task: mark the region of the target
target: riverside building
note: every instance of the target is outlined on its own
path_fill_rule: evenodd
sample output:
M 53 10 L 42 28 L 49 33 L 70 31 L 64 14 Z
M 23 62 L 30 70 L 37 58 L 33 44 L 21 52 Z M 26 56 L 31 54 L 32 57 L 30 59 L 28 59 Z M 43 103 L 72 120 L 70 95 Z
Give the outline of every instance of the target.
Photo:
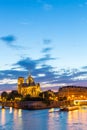
M 66 98 L 68 100 L 87 100 L 87 87 L 77 86 L 67 86 L 59 88 L 58 96 L 59 100 L 61 98 Z

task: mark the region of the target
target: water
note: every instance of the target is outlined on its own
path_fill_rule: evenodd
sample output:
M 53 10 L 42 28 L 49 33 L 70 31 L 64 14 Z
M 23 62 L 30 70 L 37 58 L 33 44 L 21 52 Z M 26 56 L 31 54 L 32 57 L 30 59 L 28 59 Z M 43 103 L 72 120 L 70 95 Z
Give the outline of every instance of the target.
M 37 110 L 33 111 L 17 109 L 7 108 L 5 109 L 0 109 L 0 130 L 87 130 L 87 108 L 81 108 L 80 110 L 76 110 L 68 112 L 62 112 L 64 111 L 60 112 L 57 111 L 53 112 L 49 112 L 49 108 L 48 110 Z

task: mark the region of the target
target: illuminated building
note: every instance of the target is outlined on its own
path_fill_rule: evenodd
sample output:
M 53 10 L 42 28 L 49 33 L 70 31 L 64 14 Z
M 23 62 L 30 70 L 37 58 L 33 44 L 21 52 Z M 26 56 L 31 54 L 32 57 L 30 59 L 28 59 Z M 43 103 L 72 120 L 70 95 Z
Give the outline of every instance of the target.
M 40 92 L 41 92 L 40 85 L 39 83 L 35 83 L 33 78 L 30 76 L 29 75 L 25 83 L 24 81 L 25 81 L 24 77 L 19 77 L 18 80 L 18 93 L 24 95 L 22 96 L 30 95 L 32 97 L 38 97 Z
M 82 100 L 80 99 L 86 100 L 87 98 L 87 87 L 75 86 L 67 86 L 59 88 L 58 97 L 59 98 L 64 98 L 65 97 L 69 100 L 76 100 L 74 99 L 78 100 L 76 99 Z

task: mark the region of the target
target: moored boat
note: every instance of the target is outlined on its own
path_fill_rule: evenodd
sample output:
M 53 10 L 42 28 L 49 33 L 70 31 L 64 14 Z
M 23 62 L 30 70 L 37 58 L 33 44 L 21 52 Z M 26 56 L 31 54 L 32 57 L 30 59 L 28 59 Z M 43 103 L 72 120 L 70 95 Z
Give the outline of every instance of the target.
M 78 110 L 79 108 L 79 106 L 66 106 L 68 107 L 64 107 L 60 108 L 60 111 L 69 111 Z

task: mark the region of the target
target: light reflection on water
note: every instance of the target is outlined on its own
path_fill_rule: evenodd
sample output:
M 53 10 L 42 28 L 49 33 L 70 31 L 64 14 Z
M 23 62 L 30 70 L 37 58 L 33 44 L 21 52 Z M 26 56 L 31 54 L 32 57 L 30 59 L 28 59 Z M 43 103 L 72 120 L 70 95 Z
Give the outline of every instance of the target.
M 78 130 L 87 130 L 87 109 L 79 109 L 81 110 L 71 111 L 68 113 L 68 125 L 70 128 L 70 130 L 77 129 Z M 78 129 L 77 128 L 78 125 Z
M 39 110 L 31 111 L 27 110 L 15 109 L 10 108 L 8 109 L 0 109 L 0 130 L 87 130 L 87 108 L 82 108 L 78 110 L 66 112 L 55 111 L 57 110 L 55 108 L 54 111 L 44 110 Z
M 1 124 L 4 125 L 5 123 L 5 109 L 2 109 L 1 114 Z

